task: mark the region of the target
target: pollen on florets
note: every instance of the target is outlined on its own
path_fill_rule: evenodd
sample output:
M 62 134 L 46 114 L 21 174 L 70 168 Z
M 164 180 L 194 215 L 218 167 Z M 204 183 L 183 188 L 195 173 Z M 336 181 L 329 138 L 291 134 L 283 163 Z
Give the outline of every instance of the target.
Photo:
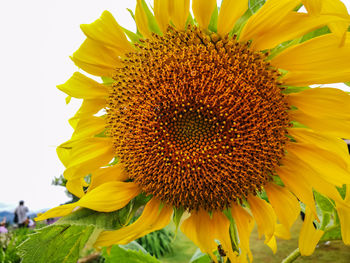
M 269 181 L 284 154 L 284 148 L 289 120 L 287 112 L 288 107 L 278 81 L 279 73 L 266 62 L 266 55 L 249 49 L 249 43 L 240 43 L 233 37 L 220 38 L 217 34 L 208 35 L 196 27 L 189 27 L 184 33 L 171 28 L 162 36 L 156 35 L 137 44 L 137 51 L 128 54 L 124 61 L 124 67 L 116 70 L 113 87 L 108 100 L 107 118 L 108 124 L 108 134 L 112 137 L 116 154 L 124 164 L 130 177 L 141 187 L 146 194 L 151 194 L 163 201 L 176 207 L 183 207 L 188 210 L 197 210 L 201 208 L 210 211 L 229 207 L 231 203 L 243 199 L 259 190 Z

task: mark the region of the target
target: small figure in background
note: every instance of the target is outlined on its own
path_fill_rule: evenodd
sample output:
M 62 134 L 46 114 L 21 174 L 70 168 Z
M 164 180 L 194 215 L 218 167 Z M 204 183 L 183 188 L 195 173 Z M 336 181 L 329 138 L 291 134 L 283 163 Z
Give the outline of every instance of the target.
M 29 210 L 25 205 L 24 207 L 24 201 L 21 200 L 19 203 L 19 205 L 15 210 L 15 216 L 17 213 L 18 221 L 18 227 L 24 227 L 26 226 L 27 214 Z
M 8 233 L 8 231 L 6 227 L 6 217 L 4 217 L 2 221 L 0 223 L 0 234 L 4 233 Z

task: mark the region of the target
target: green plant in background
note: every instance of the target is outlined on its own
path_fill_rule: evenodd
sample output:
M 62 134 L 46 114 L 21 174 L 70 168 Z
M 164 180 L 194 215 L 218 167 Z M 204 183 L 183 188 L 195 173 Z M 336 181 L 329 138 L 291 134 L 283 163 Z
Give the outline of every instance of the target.
M 136 240 L 146 251 L 158 258 L 172 252 L 172 243 L 174 236 L 174 234 L 170 231 L 165 228 L 154 232 L 152 232 Z
M 5 263 L 3 262 L 10 263 L 17 263 L 21 262 L 21 258 L 20 253 L 17 248 L 22 242 L 28 238 L 28 235 L 34 232 L 34 230 L 27 228 L 20 228 L 18 229 L 10 230 L 9 233 L 3 234 L 0 235 L 0 262 Z

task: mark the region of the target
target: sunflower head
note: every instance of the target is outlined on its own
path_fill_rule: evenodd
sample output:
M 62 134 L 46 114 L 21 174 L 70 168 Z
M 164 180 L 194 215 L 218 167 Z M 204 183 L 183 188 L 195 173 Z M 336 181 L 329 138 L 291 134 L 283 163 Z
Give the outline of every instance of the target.
M 265 235 L 265 243 L 275 251 L 276 247 L 275 237 L 288 238 L 290 228 L 298 216 L 301 208 L 298 200 L 304 204 L 306 217 L 300 235 L 300 253 L 310 255 L 323 234 L 325 229 L 314 228 L 313 221 L 319 219 L 314 199 L 314 191 L 334 200 L 341 224 L 344 243 L 350 243 L 348 193 L 344 199 L 335 188 L 350 183 L 350 161 L 343 138 L 350 138 L 350 100 L 348 95 L 340 90 L 329 88 L 309 89 L 308 85 L 349 81 L 350 64 L 349 15 L 340 0 L 268 0 L 258 11 L 248 7 L 248 0 L 223 0 L 219 9 L 215 0 L 204 1 L 193 0 L 190 14 L 190 0 L 154 0 L 153 13 L 144 0 L 138 0 L 135 12 L 137 33 L 133 33 L 121 27 L 107 10 L 95 23 L 81 26 L 87 38 L 72 58 L 76 65 L 87 72 L 108 81 L 100 84 L 78 72 L 59 88 L 71 96 L 84 99 L 83 105 L 71 121 L 75 130 L 72 139 L 58 147 L 58 155 L 66 167 L 67 188 L 80 198 L 78 202 L 52 209 L 38 219 L 69 214 L 77 207 L 84 207 L 103 212 L 119 210 L 136 204 L 140 194 L 148 196 L 142 215 L 133 223 L 116 230 L 103 231 L 95 243 L 96 247 L 124 244 L 168 224 L 172 215 L 187 236 L 215 261 L 214 249 L 218 249 L 233 262 L 252 261 L 248 238 L 256 221 L 259 235 Z M 231 240 L 230 229 L 236 229 L 236 240 Z M 306 7 L 307 13 L 296 11 L 302 3 Z M 88 185 L 83 179 L 88 175 L 92 178 Z M 187 212 L 187 218 L 180 221 L 183 211 Z M 104 115 L 96 114 L 102 109 L 106 110 Z M 317 30 L 326 26 L 327 31 Z

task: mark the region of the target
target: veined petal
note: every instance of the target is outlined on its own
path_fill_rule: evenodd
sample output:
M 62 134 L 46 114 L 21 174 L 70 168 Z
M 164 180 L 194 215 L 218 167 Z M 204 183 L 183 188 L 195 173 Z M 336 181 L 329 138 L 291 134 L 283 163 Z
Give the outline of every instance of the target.
M 308 256 L 312 254 L 317 244 L 322 236 L 324 232 L 324 231 L 315 229 L 313 223 L 314 217 L 308 207 L 306 207 L 305 212 L 305 217 L 304 222 L 301 229 L 299 237 L 299 247 L 301 255 L 306 256 Z
M 289 72 L 283 76 L 282 82 L 286 85 L 293 86 L 306 86 L 314 84 L 327 84 L 332 83 L 345 82 L 349 81 L 350 69 L 346 69 L 341 71 L 328 73 L 311 71 L 301 71 L 295 72 L 297 71 Z
M 137 0 L 137 3 L 135 11 L 135 19 L 137 26 L 138 29 L 142 35 L 146 38 L 151 38 L 152 36 L 148 26 L 148 22 L 146 14 L 142 6 L 142 4 L 141 0 Z
M 102 45 L 98 42 L 87 38 L 80 47 L 73 55 L 71 58 L 76 65 L 88 73 L 93 75 L 100 76 L 112 77 L 115 69 L 123 65 L 119 57 L 122 53 L 117 52 L 115 49 L 111 49 L 107 47 Z
M 262 36 L 272 30 L 281 23 L 284 19 L 300 2 L 300 0 L 268 0 L 260 9 L 259 11 L 249 18 L 240 35 L 240 40 L 243 41 L 253 40 L 253 41 L 257 38 Z
M 312 88 L 296 93 L 289 94 L 287 98 L 289 104 L 297 107 L 298 109 L 311 115 L 314 115 L 318 117 L 333 118 L 346 120 L 350 120 L 350 96 L 345 92 L 341 90 L 334 88 Z
M 103 131 L 106 127 L 106 123 L 104 119 L 100 117 L 90 116 L 92 117 L 81 119 L 80 118 L 78 122 L 77 123 L 76 127 L 72 136 L 72 139 L 84 138 L 91 137 Z
M 186 22 L 189 15 L 190 0 L 168 0 L 169 2 L 169 13 L 172 21 L 177 29 L 181 31 L 185 29 Z
M 87 37 L 91 39 L 99 42 L 104 45 L 118 50 L 122 53 L 132 52 L 134 49 L 130 43 L 127 39 L 122 29 L 109 11 L 104 11 L 99 19 L 90 24 L 82 24 L 81 27 L 82 30 Z
M 300 212 L 300 206 L 298 201 L 293 194 L 284 187 L 279 186 L 274 183 L 268 183 L 264 188 L 266 191 L 269 201 L 273 208 L 276 214 L 279 221 L 289 230 L 290 228 L 298 217 Z
M 349 206 L 350 200 L 350 184 L 346 185 L 346 193 L 344 202 L 342 202 L 336 201 L 336 207 L 340 222 L 341 227 L 342 239 L 345 245 L 350 245 L 350 210 Z
M 66 185 L 67 190 L 72 194 L 79 198 L 80 198 L 85 195 L 84 190 L 84 186 L 86 186 L 86 183 L 84 179 L 82 178 L 76 178 L 72 179 L 68 179 Z
M 244 255 L 244 258 L 247 254 L 250 261 L 250 262 L 253 260 L 252 255 L 250 248 L 249 242 L 250 236 L 254 226 L 254 222 L 253 218 L 245 209 L 238 205 L 232 203 L 231 212 L 236 224 L 239 236 L 239 245 Z
M 248 0 L 223 0 L 220 9 L 218 19 L 218 24 L 217 26 L 219 35 L 223 36 L 230 32 L 233 28 L 237 20 L 247 11 L 248 7 Z M 210 13 L 209 20 L 211 16 L 211 14 Z
M 88 99 L 103 98 L 107 97 L 108 95 L 108 90 L 106 86 L 95 81 L 78 72 L 75 72 L 71 78 L 65 83 L 61 85 L 58 85 L 57 88 L 69 95 L 76 98 Z
M 170 21 L 169 8 L 169 0 L 154 0 L 154 13 L 155 19 L 156 19 L 159 26 L 162 31 L 162 32 L 166 32 L 168 26 Z
M 279 25 L 277 25 L 273 28 L 264 34 L 255 38 L 253 42 L 251 43 L 251 47 L 256 50 L 261 50 L 270 49 L 285 41 L 291 40 L 302 36 L 309 32 L 328 24 L 334 21 L 338 21 L 340 17 L 329 15 L 315 16 L 311 16 L 304 13 L 290 12 Z
M 281 166 L 276 168 L 277 173 L 283 182 L 291 191 L 293 193 L 297 196 L 299 200 L 307 205 L 312 211 L 316 216 L 317 214 L 315 204 L 312 187 L 308 181 L 304 180 L 304 176 L 301 176 L 298 169 L 290 169 L 286 166 Z M 289 163 L 294 161 L 298 161 L 298 159 L 291 159 L 289 154 L 283 159 L 285 163 L 287 159 L 290 159 Z
M 346 163 L 348 168 L 350 168 L 350 157 L 348 153 L 348 149 L 347 145 L 345 141 L 339 138 L 318 132 L 317 133 L 309 129 L 299 128 L 292 128 L 288 130 L 288 131 L 291 136 L 298 142 L 303 143 L 310 143 L 319 147 L 323 149 L 334 153 L 337 157 L 341 159 Z
M 76 143 L 72 150 L 70 154 L 70 161 L 68 166 L 64 173 L 65 178 L 71 180 L 81 177 L 85 177 L 86 175 L 103 166 L 107 165 L 109 161 L 113 158 L 115 154 L 113 150 L 112 143 L 110 138 L 88 138 L 80 141 Z
M 106 107 L 106 103 L 107 104 L 105 99 L 85 99 L 77 112 L 69 121 L 69 122 L 73 128 L 75 128 L 77 124 L 79 119 L 83 118 L 90 117 L 101 110 L 102 108 Z
M 173 211 L 171 207 L 167 206 L 162 206 L 161 202 L 154 198 L 152 198 L 145 207 L 143 212 L 139 218 L 132 224 L 114 231 L 105 231 L 101 233 L 94 245 L 96 247 L 110 246 L 114 244 L 126 244 L 132 241 L 149 233 L 165 227 L 165 226 L 169 224 Z
M 286 150 L 291 153 L 298 157 L 301 162 L 304 162 L 319 174 L 323 179 L 340 187 L 344 184 L 350 183 L 350 174 L 346 163 L 336 156 L 330 152 L 317 147 L 317 146 L 311 144 L 295 143 L 291 143 Z
M 343 202 L 339 193 L 336 189 L 333 182 L 326 181 L 322 176 L 305 162 L 301 159 L 294 155 L 290 152 L 288 152 L 288 156 L 283 160 L 283 166 L 290 171 L 295 170 L 297 175 L 294 179 L 304 180 L 304 184 L 306 184 L 310 186 L 317 191 L 326 196 L 334 200 L 339 200 L 337 201 Z M 300 200 L 308 205 L 313 211 L 314 205 L 313 199 L 311 200 L 313 194 L 308 194 L 308 204 L 298 196 Z
M 320 15 L 322 7 L 322 0 L 301 0 L 302 2 L 309 14 L 314 15 Z
M 107 182 L 98 186 L 84 195 L 79 201 L 75 203 L 77 207 L 78 206 L 88 208 L 96 211 L 105 212 L 110 212 L 115 211 L 122 208 L 129 203 L 131 199 L 132 199 L 141 193 L 141 188 L 136 184 L 132 182 L 125 183 L 125 182 L 116 182 Z
M 304 71 L 311 72 L 325 72 L 325 74 L 333 74 L 333 72 L 344 71 L 350 69 L 350 40 L 345 42 L 343 46 L 339 47 L 339 38 L 334 34 L 327 34 L 312 39 L 295 46 L 290 47 L 272 59 L 270 63 L 278 68 L 293 72 L 293 71 L 300 72 Z M 348 36 L 350 33 L 347 33 Z
M 88 190 L 89 191 L 104 183 L 108 182 L 117 181 L 121 181 L 119 182 L 125 181 L 128 177 L 127 173 L 125 170 L 124 166 L 121 164 L 118 164 L 104 168 L 101 168 L 92 172 L 91 178 L 91 182 L 90 186 Z
M 268 246 L 269 246 L 273 253 L 274 255 L 277 251 L 277 245 L 275 236 L 272 236 L 270 240 L 265 244 Z
M 234 260 L 237 256 L 237 254 L 233 252 L 230 239 L 229 232 L 230 221 L 220 212 L 214 212 L 211 219 L 207 212 L 203 210 L 199 210 L 198 212 L 193 212 L 190 217 L 183 222 L 180 228 L 182 232 L 196 244 L 200 248 L 203 253 L 208 253 L 215 262 L 217 262 L 216 257 L 212 252 L 217 249 L 217 244 L 215 241 L 215 239 L 219 240 L 224 250 L 228 251 L 228 255 L 230 259 Z
M 196 19 L 200 27 L 206 29 L 208 26 L 210 22 L 211 16 L 216 6 L 216 0 L 208 0 L 204 1 L 200 0 L 193 0 L 192 5 L 192 9 Z
M 276 216 L 274 211 L 271 205 L 264 200 L 257 197 L 253 195 L 249 195 L 247 199 L 250 206 L 250 210 L 251 210 L 258 227 L 259 239 L 263 233 L 265 236 L 265 243 L 269 242 L 273 235 L 275 231 L 276 220 Z
M 346 120 L 337 118 L 324 117 L 316 115 L 313 115 L 307 112 L 303 112 L 302 110 L 294 110 L 289 112 L 290 118 L 316 131 L 318 131 L 340 138 L 350 138 L 350 120 Z

